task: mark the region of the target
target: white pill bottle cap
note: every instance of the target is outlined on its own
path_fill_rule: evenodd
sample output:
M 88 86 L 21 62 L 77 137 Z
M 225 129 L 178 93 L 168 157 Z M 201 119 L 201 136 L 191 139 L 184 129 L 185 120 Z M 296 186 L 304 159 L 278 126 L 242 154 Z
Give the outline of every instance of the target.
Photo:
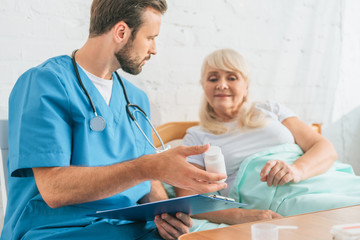
M 220 157 L 222 157 L 222 155 L 221 148 L 217 146 L 210 146 L 209 150 L 205 152 L 205 158 L 211 161 L 212 160 L 216 160 Z

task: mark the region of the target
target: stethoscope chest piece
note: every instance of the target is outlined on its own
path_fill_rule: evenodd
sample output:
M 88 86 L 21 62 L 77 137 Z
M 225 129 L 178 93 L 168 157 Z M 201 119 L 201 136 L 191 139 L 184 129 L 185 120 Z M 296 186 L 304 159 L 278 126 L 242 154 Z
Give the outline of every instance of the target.
M 99 132 L 104 130 L 106 125 L 105 119 L 103 117 L 99 116 L 96 116 L 90 120 L 90 127 L 93 131 L 97 131 Z
M 115 73 L 121 86 L 122 86 L 124 95 L 126 102 L 126 110 L 130 117 L 134 122 L 147 141 L 157 152 L 161 152 L 166 150 L 170 147 L 165 147 L 165 146 L 160 136 L 157 132 L 155 128 L 146 114 L 144 110 L 140 109 L 142 108 L 132 103 L 131 104 L 128 98 L 125 86 L 121 78 L 115 70 Z M 101 132 L 105 129 L 106 125 L 105 119 L 102 117 L 97 115 L 96 109 L 90 96 L 82 82 L 77 66 L 75 58 L 75 54 L 77 50 L 72 53 L 72 62 L 75 70 L 76 76 L 78 80 L 80 85 L 88 99 L 90 103 L 92 109 L 95 116 L 90 121 L 90 129 L 97 132 Z M 134 115 L 134 112 L 140 112 L 145 118 L 147 122 L 148 122 L 158 138 L 162 146 L 162 150 L 157 150 L 150 139 L 146 135 L 139 124 L 138 124 Z M 130 110 L 130 106 L 136 109 L 133 113 L 132 114 Z

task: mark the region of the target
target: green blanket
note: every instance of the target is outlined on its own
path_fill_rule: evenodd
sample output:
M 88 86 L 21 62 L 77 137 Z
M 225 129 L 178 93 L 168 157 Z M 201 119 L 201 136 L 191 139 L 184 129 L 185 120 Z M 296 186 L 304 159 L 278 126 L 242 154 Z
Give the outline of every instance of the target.
M 233 198 L 240 202 L 248 204 L 246 208 L 251 209 L 269 209 L 283 216 L 286 216 L 311 212 L 358 204 L 360 204 L 360 176 L 355 176 L 352 167 L 347 164 L 336 162 L 330 170 L 323 174 L 297 183 L 288 183 L 284 185 L 275 187 L 274 186 L 268 187 L 266 182 L 260 182 L 260 172 L 267 161 L 275 159 L 282 160 L 290 164 L 292 163 L 304 153 L 299 146 L 295 144 L 284 144 L 269 149 L 250 156 L 243 161 L 241 165 L 236 178 L 230 190 L 229 197 Z

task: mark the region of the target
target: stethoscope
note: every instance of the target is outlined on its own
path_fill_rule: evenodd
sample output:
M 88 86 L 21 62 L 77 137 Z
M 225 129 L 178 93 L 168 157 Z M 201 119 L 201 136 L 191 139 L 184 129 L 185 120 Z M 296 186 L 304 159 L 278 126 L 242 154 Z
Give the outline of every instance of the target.
M 157 153 L 164 151 L 169 149 L 169 146 L 165 146 L 161 138 L 153 125 L 144 110 L 139 106 L 130 102 L 127 93 L 125 86 L 119 74 L 115 70 L 115 73 L 121 86 L 122 86 L 123 91 L 126 102 L 126 109 L 127 113 L 132 120 L 150 145 L 154 148 Z M 106 126 L 106 122 L 104 118 L 98 115 L 94 104 L 90 96 L 82 82 L 78 69 L 75 57 L 77 50 L 74 50 L 71 57 L 72 61 L 76 74 L 78 80 L 80 85 L 88 99 L 90 103 L 92 109 L 95 116 L 90 121 L 90 127 L 92 131 L 100 132 L 104 130 Z M 140 112 L 144 117 L 149 124 L 156 135 L 161 144 L 162 149 L 157 149 L 149 139 L 144 132 L 138 123 L 136 119 L 134 113 Z M 130 107 L 136 108 L 131 114 Z

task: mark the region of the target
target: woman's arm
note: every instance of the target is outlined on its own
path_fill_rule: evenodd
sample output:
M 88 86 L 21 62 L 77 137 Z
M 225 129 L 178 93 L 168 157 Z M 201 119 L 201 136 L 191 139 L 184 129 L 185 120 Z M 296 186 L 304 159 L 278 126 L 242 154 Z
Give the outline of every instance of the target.
M 280 160 L 273 160 L 266 163 L 260 174 L 262 181 L 266 181 L 269 186 L 274 185 L 274 186 L 286 184 L 288 182 L 298 182 L 323 173 L 329 169 L 337 159 L 337 154 L 332 144 L 325 138 L 316 132 L 309 126 L 296 117 L 292 117 L 286 119 L 282 122 L 290 131 L 294 137 L 296 142 L 302 149 L 305 153 L 293 163 L 290 165 Z
M 205 219 L 211 222 L 216 223 L 223 223 L 231 225 L 261 220 L 265 220 L 269 219 L 278 218 L 282 216 L 270 210 L 245 209 L 238 208 L 230 209 L 212 212 L 194 215 L 191 217 L 198 219 Z M 192 191 L 179 188 L 175 188 L 175 192 L 178 197 L 196 194 L 196 193 Z M 199 168 L 204 170 L 204 167 L 196 164 L 192 164 Z
M 165 189 L 160 181 L 156 180 L 152 180 L 151 183 L 151 188 L 149 193 L 139 200 L 139 202 L 140 204 L 164 200 L 168 199 L 168 197 Z
M 193 224 L 193 222 L 190 216 L 186 214 L 178 212 L 175 216 L 166 213 L 159 215 L 155 216 L 154 221 L 158 229 L 159 234 L 165 239 L 170 239 L 177 238 L 181 235 L 189 232 L 190 228 Z M 166 191 L 161 182 L 156 180 L 151 180 L 151 188 L 150 192 L 141 199 L 139 203 L 144 203 L 158 201 L 168 199 Z

